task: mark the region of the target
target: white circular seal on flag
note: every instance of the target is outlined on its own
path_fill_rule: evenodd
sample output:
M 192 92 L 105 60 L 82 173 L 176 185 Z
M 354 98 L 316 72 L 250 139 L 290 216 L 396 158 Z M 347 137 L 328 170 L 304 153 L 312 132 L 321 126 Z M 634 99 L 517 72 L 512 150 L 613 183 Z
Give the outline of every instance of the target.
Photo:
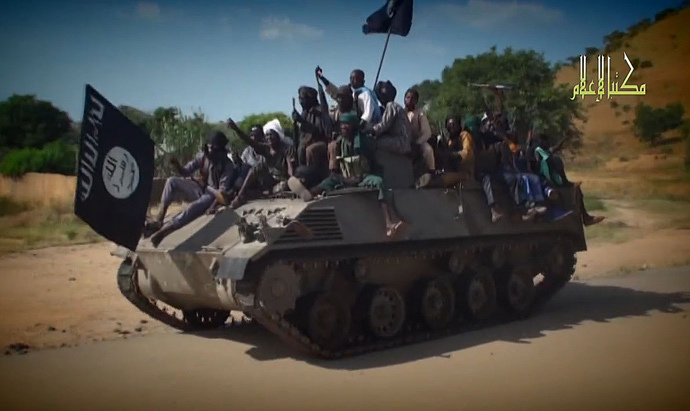
M 125 149 L 115 145 L 107 154 L 104 159 L 102 175 L 105 187 L 112 196 L 119 199 L 127 199 L 136 189 L 139 182 L 139 167 L 134 157 Z

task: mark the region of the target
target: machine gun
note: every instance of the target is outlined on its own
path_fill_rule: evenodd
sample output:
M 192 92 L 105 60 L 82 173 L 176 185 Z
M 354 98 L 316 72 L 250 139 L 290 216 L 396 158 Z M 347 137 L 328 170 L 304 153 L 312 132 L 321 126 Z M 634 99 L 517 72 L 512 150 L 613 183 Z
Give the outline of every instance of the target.
M 299 144 L 299 125 L 297 121 L 293 120 L 293 141 L 296 148 Z M 296 110 L 295 98 L 293 96 L 292 100 L 292 104 L 293 112 L 297 111 Z
M 514 88 L 514 86 L 512 85 L 492 84 L 486 83 L 482 84 L 474 83 L 468 83 L 468 86 L 473 87 L 501 90 L 510 90 Z

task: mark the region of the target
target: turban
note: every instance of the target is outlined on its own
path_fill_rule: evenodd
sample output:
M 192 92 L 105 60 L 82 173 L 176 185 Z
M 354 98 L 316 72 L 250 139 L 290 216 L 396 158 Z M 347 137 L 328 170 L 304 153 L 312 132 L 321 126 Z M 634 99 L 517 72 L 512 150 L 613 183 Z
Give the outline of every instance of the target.
M 228 141 L 227 136 L 226 138 L 225 134 L 220 131 L 215 131 L 211 137 L 210 141 L 212 145 L 217 146 L 223 147 L 227 145 Z
M 339 86 L 337 93 L 339 95 L 352 95 L 352 90 L 349 85 Z
M 303 86 L 298 89 L 298 93 L 300 97 L 304 97 L 308 99 L 317 99 L 317 90 L 311 87 L 305 86 Z
M 341 123 L 352 124 L 358 124 L 360 120 L 358 116 L 355 113 L 349 112 L 345 113 L 340 114 L 340 119 L 339 119 Z
M 473 116 L 469 116 L 465 118 L 464 123 L 464 127 L 471 132 L 476 130 L 479 124 L 477 117 Z
M 273 131 L 276 132 L 279 137 L 280 137 L 282 141 L 285 137 L 285 135 L 282 126 L 279 120 L 277 119 L 273 119 L 265 124 L 263 127 L 264 134 L 267 135 L 269 131 Z

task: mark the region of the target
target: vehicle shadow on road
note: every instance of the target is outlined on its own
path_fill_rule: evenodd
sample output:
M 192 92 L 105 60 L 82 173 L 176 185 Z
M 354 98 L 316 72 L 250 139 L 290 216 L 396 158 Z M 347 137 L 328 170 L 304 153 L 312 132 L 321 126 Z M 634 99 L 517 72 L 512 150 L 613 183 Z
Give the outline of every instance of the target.
M 259 325 L 200 333 L 199 335 L 208 338 L 223 338 L 252 345 L 247 354 L 260 361 L 272 360 L 289 357 L 324 368 L 354 370 L 374 368 L 416 361 L 432 357 L 449 357 L 455 352 L 472 347 L 498 341 L 527 344 L 536 339 L 545 337 L 547 332 L 574 328 L 586 321 L 607 322 L 616 319 L 631 317 L 648 316 L 653 312 L 688 315 L 678 304 L 690 304 L 690 292 L 664 293 L 643 291 L 608 285 L 592 285 L 581 283 L 569 283 L 558 295 L 531 318 L 460 333 L 434 340 L 337 360 L 325 360 L 312 357 L 292 349 Z

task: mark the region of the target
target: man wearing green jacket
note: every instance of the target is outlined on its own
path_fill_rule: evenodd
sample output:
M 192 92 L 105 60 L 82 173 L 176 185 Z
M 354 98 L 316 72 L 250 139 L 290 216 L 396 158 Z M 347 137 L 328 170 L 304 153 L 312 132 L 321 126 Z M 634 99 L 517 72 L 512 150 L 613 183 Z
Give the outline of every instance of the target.
M 309 201 L 315 196 L 341 188 L 352 187 L 378 188 L 378 199 L 381 205 L 386 225 L 388 237 L 394 237 L 406 224 L 399 216 L 391 198 L 391 191 L 385 188 L 383 181 L 383 167 L 375 160 L 376 142 L 370 137 L 359 132 L 359 119 L 356 113 L 348 112 L 340 115 L 341 133 L 335 142 L 336 151 L 329 154 L 336 156 L 335 161 L 338 165 L 338 169 L 333 171 L 330 176 L 310 190 L 306 189 L 304 182 L 295 176 L 287 182 L 292 191 L 300 195 L 305 201 Z

